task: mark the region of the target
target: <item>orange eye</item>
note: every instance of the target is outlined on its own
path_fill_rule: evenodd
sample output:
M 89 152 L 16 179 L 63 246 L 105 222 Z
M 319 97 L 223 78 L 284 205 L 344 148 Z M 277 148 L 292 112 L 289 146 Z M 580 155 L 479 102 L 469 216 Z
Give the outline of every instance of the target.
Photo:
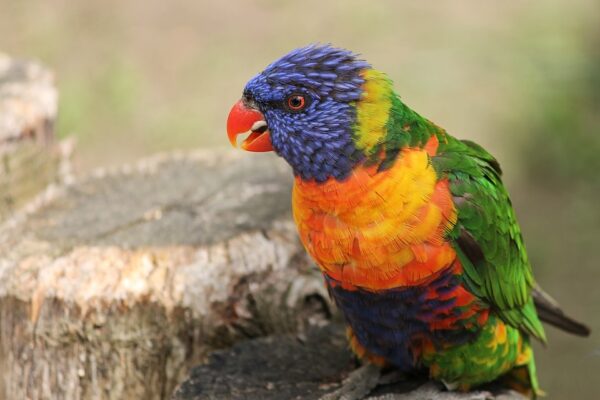
M 305 108 L 306 104 L 305 96 L 297 94 L 293 94 L 287 98 L 287 107 L 292 111 L 299 111 Z

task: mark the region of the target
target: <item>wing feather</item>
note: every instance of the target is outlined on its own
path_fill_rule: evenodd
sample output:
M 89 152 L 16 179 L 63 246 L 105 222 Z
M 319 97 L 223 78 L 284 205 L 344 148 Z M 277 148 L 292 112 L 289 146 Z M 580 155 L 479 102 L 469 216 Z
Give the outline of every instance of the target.
M 453 230 L 447 234 L 452 242 L 463 265 L 465 282 L 471 291 L 489 303 L 503 320 L 545 342 L 545 332 L 537 315 L 531 294 L 534 284 L 533 275 L 510 199 L 501 179 L 501 170 L 499 164 L 490 154 L 477 144 L 467 141 L 449 140 L 431 160 L 440 177 L 448 178 L 458 216 L 458 220 Z

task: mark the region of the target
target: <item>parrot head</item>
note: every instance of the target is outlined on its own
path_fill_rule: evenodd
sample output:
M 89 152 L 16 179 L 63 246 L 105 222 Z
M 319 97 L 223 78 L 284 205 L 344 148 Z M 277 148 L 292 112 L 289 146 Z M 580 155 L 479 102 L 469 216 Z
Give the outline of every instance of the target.
M 322 182 L 332 177 L 341 180 L 348 176 L 353 167 L 364 160 L 367 151 L 359 133 L 360 102 L 369 102 L 365 95 L 365 84 L 369 77 L 370 65 L 349 51 L 328 46 L 312 45 L 294 50 L 271 64 L 263 71 L 251 79 L 245 87 L 242 98 L 231 108 L 227 123 L 228 135 L 232 145 L 236 146 L 238 137 L 243 135 L 242 149 L 257 152 L 274 151 L 290 164 L 295 174 L 303 179 Z M 389 83 L 387 78 L 380 80 Z

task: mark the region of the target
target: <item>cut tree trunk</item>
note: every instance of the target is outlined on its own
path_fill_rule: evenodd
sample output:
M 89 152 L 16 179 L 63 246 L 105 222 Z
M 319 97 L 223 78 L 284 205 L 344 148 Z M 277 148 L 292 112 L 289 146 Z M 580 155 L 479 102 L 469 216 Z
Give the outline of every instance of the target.
M 33 62 L 17 61 L 0 53 L 0 222 L 19 207 L 46 188 L 48 184 L 58 180 L 63 152 L 54 137 L 53 128 L 57 110 L 57 93 L 51 72 Z
M 276 157 L 200 153 L 158 157 L 115 171 L 98 171 L 94 176 L 54 190 L 25 211 L 18 212 L 0 227 L 0 399 L 166 399 L 192 366 L 203 360 L 209 350 L 228 346 L 240 339 L 301 330 L 305 324 L 316 323 L 331 316 L 322 279 L 310 265 L 298 240 L 290 214 L 291 174 Z

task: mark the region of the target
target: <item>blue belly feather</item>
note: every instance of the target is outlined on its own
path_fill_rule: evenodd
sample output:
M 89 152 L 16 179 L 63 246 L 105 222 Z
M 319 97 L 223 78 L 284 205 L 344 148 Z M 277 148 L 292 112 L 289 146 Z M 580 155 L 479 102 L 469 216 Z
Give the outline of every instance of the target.
M 466 329 L 461 323 L 453 329 L 432 329 L 430 324 L 438 318 L 457 317 L 460 322 L 461 308 L 455 306 L 456 298 L 442 299 L 426 299 L 433 289 L 438 295 L 447 294 L 461 284 L 460 277 L 449 268 L 440 273 L 434 280 L 425 286 L 409 286 L 378 291 L 370 291 L 362 289 L 350 290 L 344 289 L 340 283 L 325 274 L 326 281 L 333 299 L 344 315 L 347 322 L 352 329 L 359 343 L 374 355 L 382 357 L 402 371 L 408 371 L 419 367 L 419 361 L 416 356 L 424 342 L 431 342 L 436 346 L 458 345 L 473 339 L 480 329 Z

